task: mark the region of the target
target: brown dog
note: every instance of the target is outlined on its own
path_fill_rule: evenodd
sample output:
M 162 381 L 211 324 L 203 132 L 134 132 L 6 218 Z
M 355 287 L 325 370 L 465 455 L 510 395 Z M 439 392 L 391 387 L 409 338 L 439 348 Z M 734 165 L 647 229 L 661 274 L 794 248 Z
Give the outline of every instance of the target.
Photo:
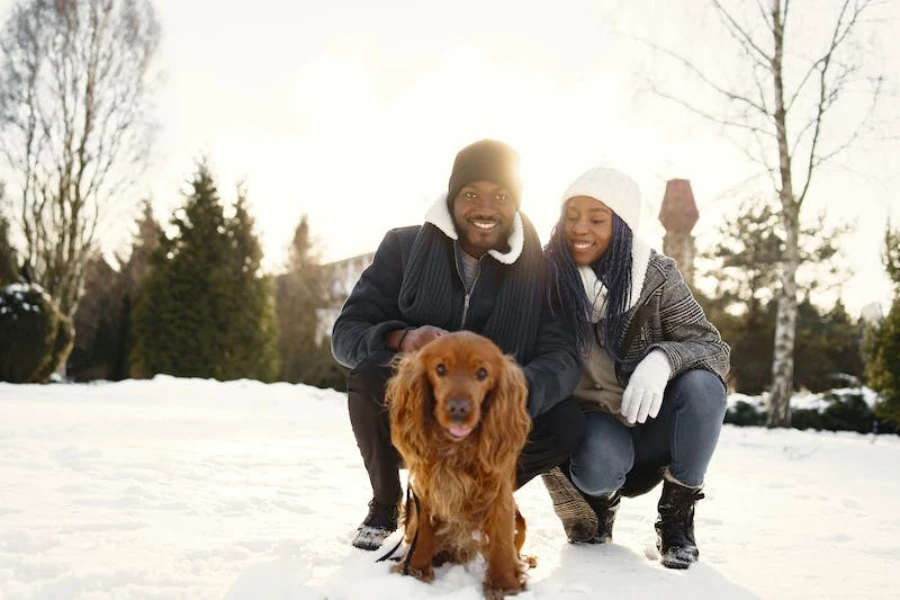
M 498 598 L 524 590 L 526 567 L 535 565 L 533 559 L 522 559 L 520 552 L 527 528 L 513 498 L 516 463 L 526 441 L 531 422 L 526 409 L 527 383 L 519 366 L 488 339 L 470 332 L 445 334 L 419 350 L 400 357 L 394 377 L 388 383 L 386 398 L 389 406 L 392 442 L 406 462 L 411 486 L 419 500 L 419 507 L 406 516 L 405 542 L 417 541 L 408 559 L 409 573 L 426 582 L 434 579 L 433 567 L 446 563 L 466 564 L 480 552 L 488 562 L 484 588 L 487 598 Z

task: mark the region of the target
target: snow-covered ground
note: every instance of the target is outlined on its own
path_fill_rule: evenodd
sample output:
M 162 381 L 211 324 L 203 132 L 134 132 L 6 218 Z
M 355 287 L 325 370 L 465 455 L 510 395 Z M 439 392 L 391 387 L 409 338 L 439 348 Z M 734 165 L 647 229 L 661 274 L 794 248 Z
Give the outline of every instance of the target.
M 348 543 L 369 498 L 367 481 L 350 429 L 343 394 L 301 386 L 159 378 L 114 384 L 26 386 L 0 384 L 0 598 L 85 599 L 164 598 L 251 600 L 280 599 L 479 599 L 483 564 L 442 568 L 431 586 L 393 573 L 372 554 L 353 549 Z M 624 502 L 615 529 L 616 543 L 605 547 L 568 546 L 540 480 L 516 493 L 530 527 L 525 551 L 539 558 L 523 600 L 569 598 L 898 598 L 896 574 L 900 566 L 900 442 L 899 438 L 726 427 L 708 478 L 707 498 L 698 505 L 696 526 L 702 561 L 686 572 L 664 570 L 655 560 L 653 523 L 657 493 Z

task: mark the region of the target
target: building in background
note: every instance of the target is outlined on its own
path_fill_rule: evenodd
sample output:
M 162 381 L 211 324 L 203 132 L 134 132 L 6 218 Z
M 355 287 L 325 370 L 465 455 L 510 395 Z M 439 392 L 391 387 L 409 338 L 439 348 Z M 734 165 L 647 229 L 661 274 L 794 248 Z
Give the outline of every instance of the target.
M 865 324 L 877 327 L 880 325 L 884 317 L 881 305 L 878 301 L 865 305 L 861 310 L 860 318 Z
M 694 277 L 695 241 L 691 232 L 699 217 L 699 213 L 689 180 L 683 179 L 673 179 L 668 181 L 659 215 L 659 219 L 666 231 L 663 241 L 663 253 L 674 259 L 685 280 L 689 286 L 693 287 Z
M 330 336 L 335 322 L 340 313 L 342 307 L 362 273 L 373 261 L 375 253 L 363 254 L 326 264 L 324 268 L 330 273 L 331 281 L 330 296 L 333 302 L 328 308 L 317 309 L 317 319 L 316 342 L 321 343 L 324 338 Z

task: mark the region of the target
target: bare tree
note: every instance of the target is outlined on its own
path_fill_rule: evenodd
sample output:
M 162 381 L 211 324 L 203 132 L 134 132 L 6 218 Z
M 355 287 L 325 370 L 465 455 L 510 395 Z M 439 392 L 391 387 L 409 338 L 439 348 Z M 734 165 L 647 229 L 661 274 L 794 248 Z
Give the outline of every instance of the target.
M 881 3 L 877 0 L 838 0 L 831 15 L 827 36 L 814 55 L 808 55 L 791 43 L 810 33 L 807 23 L 790 21 L 792 0 L 758 0 L 727 7 L 719 0 L 710 0 L 711 6 L 737 50 L 738 64 L 727 64 L 735 79 L 726 85 L 708 69 L 670 49 L 649 44 L 684 67 L 716 101 L 710 105 L 653 87 L 656 93 L 737 135 L 737 141 L 749 158 L 762 165 L 769 174 L 780 205 L 779 214 L 784 231 L 780 281 L 768 421 L 770 427 L 790 426 L 790 398 L 793 386 L 793 360 L 797 312 L 797 271 L 800 264 L 800 212 L 819 167 L 848 148 L 872 122 L 872 114 L 882 91 L 884 78 L 878 73 L 870 75 L 865 67 L 867 55 L 858 45 L 872 22 L 868 18 Z M 857 103 L 862 96 L 866 101 L 866 110 L 853 114 L 841 110 L 842 102 L 852 98 Z M 822 19 L 825 8 L 817 3 L 815 7 Z
M 7 167 L 16 208 L 16 223 L 24 240 L 23 257 L 31 266 L 39 283 L 55 298 L 64 314 L 73 315 L 81 292 L 85 265 L 96 244 L 99 221 L 115 201 L 122 199 L 144 165 L 155 128 L 149 114 L 150 93 L 153 85 L 152 60 L 159 46 L 160 28 L 150 0 L 19 0 L 0 34 L 0 166 Z

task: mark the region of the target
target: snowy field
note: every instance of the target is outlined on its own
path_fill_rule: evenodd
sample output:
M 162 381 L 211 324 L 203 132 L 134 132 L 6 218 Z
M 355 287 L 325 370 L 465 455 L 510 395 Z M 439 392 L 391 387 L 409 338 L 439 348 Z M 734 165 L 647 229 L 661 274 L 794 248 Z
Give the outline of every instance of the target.
M 344 395 L 302 386 L 160 378 L 114 384 L 26 386 L 0 385 L 0 599 L 21 599 L 330 599 L 479 598 L 484 564 L 440 568 L 431 586 L 394 574 L 372 554 L 351 548 L 348 540 L 367 509 L 368 483 L 350 430 Z M 653 522 L 658 491 L 623 503 L 615 530 L 616 544 L 603 547 L 569 546 L 539 479 L 516 493 L 530 527 L 525 550 L 539 559 L 522 600 L 594 598 L 712 599 L 733 598 L 896 598 L 900 553 L 900 448 L 899 438 L 726 427 L 708 478 L 707 499 L 698 503 L 696 528 L 702 561 L 688 571 L 667 571 L 655 561 Z

